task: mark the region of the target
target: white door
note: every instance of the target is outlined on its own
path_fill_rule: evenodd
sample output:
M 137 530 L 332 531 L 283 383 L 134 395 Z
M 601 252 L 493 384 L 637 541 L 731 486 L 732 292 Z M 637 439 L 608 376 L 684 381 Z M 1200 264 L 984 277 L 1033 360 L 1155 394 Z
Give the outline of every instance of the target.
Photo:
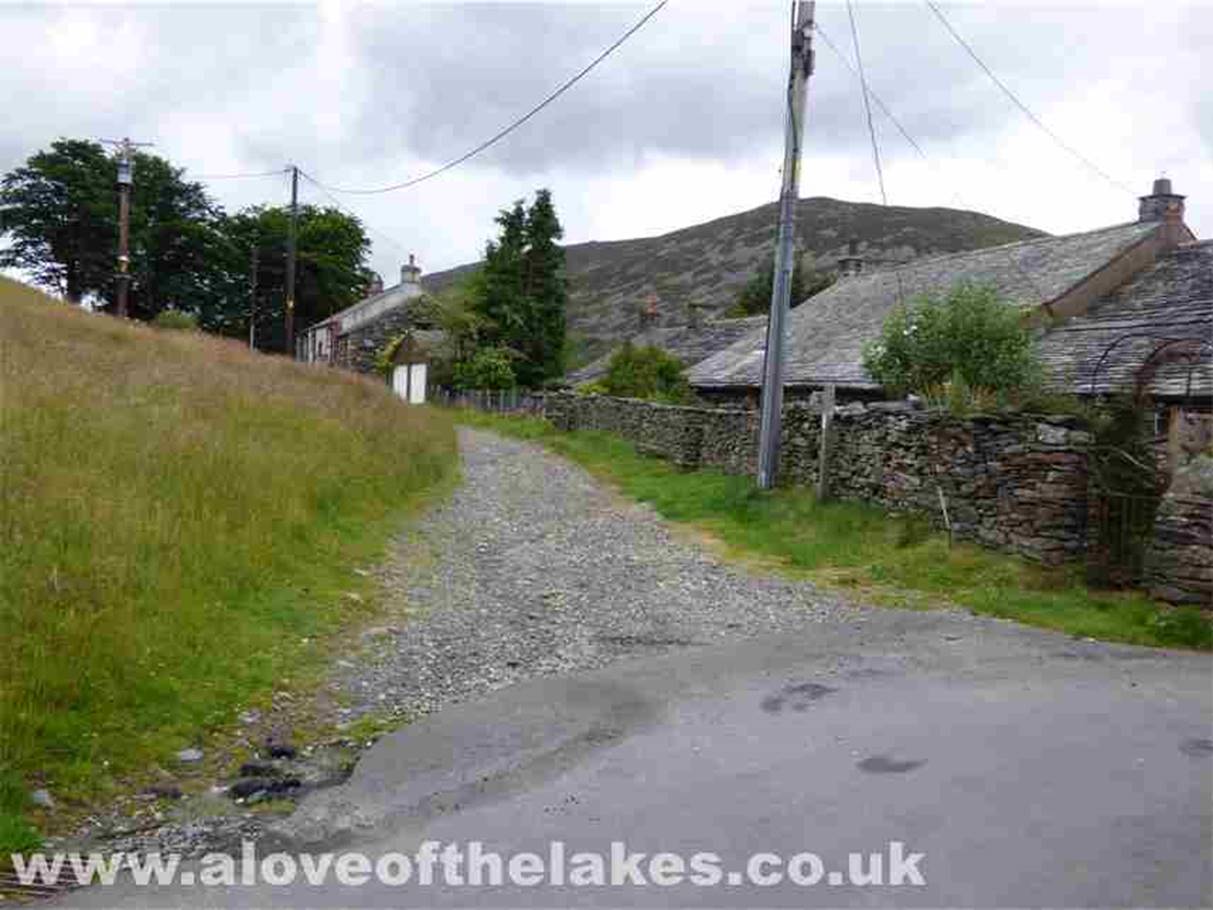
M 407 401 L 408 399 L 408 388 L 409 366 L 405 365 L 394 366 L 392 377 L 392 386 L 394 394 Z
M 409 396 L 407 400 L 411 403 L 416 404 L 424 403 L 426 399 L 426 378 L 427 368 L 425 363 L 412 364 L 410 368 L 411 376 L 409 382 Z

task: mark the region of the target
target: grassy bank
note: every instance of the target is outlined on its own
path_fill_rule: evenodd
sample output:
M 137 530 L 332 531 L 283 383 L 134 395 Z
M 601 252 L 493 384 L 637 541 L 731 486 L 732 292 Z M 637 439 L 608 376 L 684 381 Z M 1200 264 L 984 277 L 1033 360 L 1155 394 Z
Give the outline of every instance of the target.
M 867 504 L 843 502 L 818 503 L 806 488 L 783 488 L 767 493 L 756 491 L 752 479 L 708 470 L 685 472 L 659 459 L 640 455 L 630 443 L 609 434 L 589 431 L 559 432 L 544 421 L 459 411 L 458 421 L 539 442 L 613 483 L 625 494 L 653 505 L 667 519 L 691 524 L 712 535 L 738 556 L 763 559 L 827 585 L 860 591 L 866 599 L 897 606 L 920 607 L 947 602 L 978 612 L 1100 639 L 1150 645 L 1213 648 L 1213 625 L 1194 608 L 1171 610 L 1135 592 L 1088 591 L 1075 567 L 1052 570 L 966 544 L 949 545 L 945 535 L 933 531 L 923 518 L 892 517 Z
M 61 803 L 96 796 L 121 775 L 166 758 L 233 720 L 236 708 L 316 666 L 326 636 L 371 610 L 369 597 L 350 597 L 368 584 L 352 568 L 376 557 L 405 514 L 455 472 L 455 445 L 449 417 L 426 409 L 404 408 L 377 383 L 247 352 L 239 343 L 127 324 L 55 303 L 0 278 L 0 843 L 0 852 L 29 842 L 27 793 L 46 786 Z

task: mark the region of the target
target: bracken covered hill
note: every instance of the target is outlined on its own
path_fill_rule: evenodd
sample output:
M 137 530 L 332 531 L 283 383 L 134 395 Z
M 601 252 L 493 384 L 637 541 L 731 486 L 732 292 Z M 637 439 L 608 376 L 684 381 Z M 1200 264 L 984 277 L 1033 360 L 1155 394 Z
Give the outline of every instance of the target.
M 691 306 L 699 306 L 703 317 L 720 316 L 734 301 L 740 288 L 757 268 L 767 265 L 773 253 L 778 205 L 772 204 L 655 237 L 568 245 L 566 251 L 571 294 L 568 314 L 569 330 L 584 341 L 583 357 L 593 356 L 638 330 L 639 311 L 651 294 L 657 296 L 656 326 L 685 325 Z M 856 238 L 866 267 L 904 261 L 924 255 L 963 251 L 1042 236 L 1044 232 L 974 212 L 943 208 L 888 207 L 816 197 L 799 200 L 797 212 L 797 248 L 812 253 L 819 268 L 831 268 L 846 251 L 849 239 Z M 430 290 L 440 290 L 472 266 L 462 266 L 430 275 L 424 282 Z

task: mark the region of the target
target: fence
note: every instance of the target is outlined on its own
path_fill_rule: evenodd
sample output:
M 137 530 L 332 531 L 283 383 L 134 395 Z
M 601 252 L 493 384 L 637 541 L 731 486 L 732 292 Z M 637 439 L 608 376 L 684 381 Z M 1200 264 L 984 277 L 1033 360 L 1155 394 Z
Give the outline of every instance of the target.
M 545 415 L 545 399 L 543 395 L 516 388 L 501 390 L 455 390 L 445 387 L 436 387 L 430 390 L 429 400 L 446 407 L 467 408 L 489 413 L 508 414 L 522 414 L 541 417 Z

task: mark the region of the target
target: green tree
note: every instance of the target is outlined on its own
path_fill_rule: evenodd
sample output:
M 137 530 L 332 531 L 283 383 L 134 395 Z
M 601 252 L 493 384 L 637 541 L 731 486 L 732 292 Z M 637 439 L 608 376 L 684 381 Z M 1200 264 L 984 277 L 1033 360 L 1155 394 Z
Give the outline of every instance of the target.
M 475 309 L 480 318 L 480 344 L 507 349 L 515 354 L 514 367 L 518 383 L 532 388 L 563 373 L 567 288 L 564 269 L 564 250 L 557 244 L 563 233 L 548 190 L 541 188 L 529 208 L 520 200 L 498 214 L 499 238 L 488 243 L 476 293 Z
M 486 243 L 485 260 L 481 270 L 482 280 L 476 308 L 483 320 L 482 341 L 490 346 L 502 345 L 513 347 L 525 339 L 529 321 L 523 287 L 523 267 L 526 238 L 526 215 L 522 200 L 517 200 L 511 208 L 501 210 L 494 221 L 499 227 L 498 239 Z
M 539 189 L 526 217 L 526 248 L 524 252 L 524 296 L 530 303 L 529 311 L 531 333 L 524 351 L 527 370 L 520 378 L 526 385 L 539 385 L 542 381 L 560 377 L 564 371 L 566 327 L 567 283 L 565 275 L 565 254 L 558 242 L 563 236 L 563 231 L 552 203 L 550 189 Z
M 115 160 L 97 142 L 59 139 L 0 180 L 0 230 L 9 240 L 8 248 L 0 252 L 0 265 L 27 270 L 38 284 L 62 294 L 75 303 L 90 299 L 104 308 L 112 305 L 115 289 L 118 218 Z M 133 156 L 134 176 L 130 216 L 130 315 L 148 320 L 167 307 L 197 314 L 216 305 L 231 292 L 222 227 L 223 214 L 199 184 L 185 180 L 181 171 L 157 156 L 139 152 Z
M 597 384 L 605 394 L 623 397 L 651 399 L 669 402 L 680 402 L 690 399 L 690 389 L 685 377 L 683 364 L 675 357 L 655 346 L 637 347 L 626 341 L 612 356 L 605 377 Z
M 251 305 L 248 290 L 252 249 L 258 248 L 257 302 L 258 348 L 285 351 L 285 264 L 290 211 L 285 207 L 250 207 L 224 220 L 223 229 L 229 271 L 238 292 L 228 295 L 221 307 L 202 315 L 202 326 L 213 332 L 246 333 Z M 364 298 L 373 276 L 365 264 L 370 244 L 360 220 L 336 209 L 301 206 L 298 215 L 295 324 L 298 332 Z
M 0 180 L 0 234 L 8 239 L 8 247 L 0 250 L 0 266 L 23 269 L 31 275 L 35 283 L 79 304 L 87 295 L 100 295 L 111 288 L 115 268 L 117 217 L 114 164 L 97 142 L 61 139 L 53 142 L 49 150 L 40 151 Z
M 237 289 L 233 284 L 223 230 L 224 216 L 220 207 L 208 196 L 201 184 L 184 180 L 183 171 L 154 155 L 136 153 L 133 157 L 134 172 L 130 221 L 131 279 L 129 311 L 133 318 L 149 320 L 168 307 L 200 317 L 222 306 Z
M 454 370 L 454 384 L 456 388 L 467 389 L 496 390 L 513 388 L 518 383 L 514 368 L 515 356 L 513 352 L 500 347 L 487 347 L 479 350 L 468 360 L 456 364 Z
M 764 269 L 758 269 L 740 291 L 735 302 L 724 315 L 730 317 L 741 317 L 760 314 L 768 312 L 773 291 L 774 275 L 774 262 Z M 815 269 L 811 255 L 805 254 L 799 257 L 793 272 L 790 305 L 794 308 L 807 299 L 832 285 L 837 278 L 832 272 Z
M 896 394 L 911 392 L 948 395 L 947 385 L 995 395 L 1005 401 L 1011 396 L 1032 390 L 1038 385 L 1040 369 L 1033 350 L 1031 337 L 1017 309 L 1003 301 L 992 288 L 961 283 L 942 298 L 924 296 L 894 310 L 885 321 L 880 339 L 864 348 L 864 366 L 875 381 Z

